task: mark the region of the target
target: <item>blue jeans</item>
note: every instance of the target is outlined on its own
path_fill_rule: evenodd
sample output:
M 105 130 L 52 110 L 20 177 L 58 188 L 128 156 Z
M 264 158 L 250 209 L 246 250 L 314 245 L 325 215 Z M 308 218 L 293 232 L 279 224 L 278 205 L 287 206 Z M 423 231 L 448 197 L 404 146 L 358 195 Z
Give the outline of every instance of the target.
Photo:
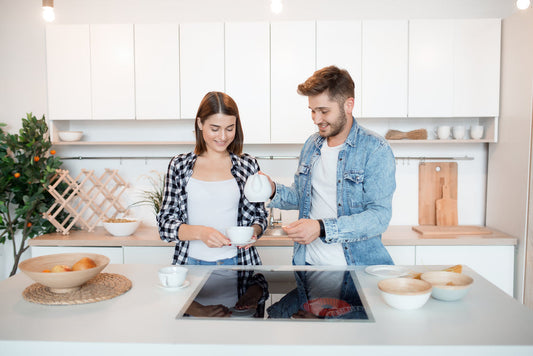
M 188 257 L 187 265 L 237 265 L 238 261 L 237 256 L 234 257 L 215 261 L 206 261 L 197 259 L 190 257 Z

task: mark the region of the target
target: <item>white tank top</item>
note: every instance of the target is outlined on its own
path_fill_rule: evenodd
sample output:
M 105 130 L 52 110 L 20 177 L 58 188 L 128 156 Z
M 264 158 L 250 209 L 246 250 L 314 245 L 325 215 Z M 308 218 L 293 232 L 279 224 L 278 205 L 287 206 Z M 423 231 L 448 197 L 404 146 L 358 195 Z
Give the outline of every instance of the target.
M 226 235 L 226 228 L 237 225 L 238 219 L 238 209 L 240 197 L 240 191 L 237 183 L 235 179 L 220 181 L 203 181 L 195 179 L 191 177 L 186 188 L 187 194 L 188 224 L 193 225 L 201 225 L 214 228 Z M 198 259 L 206 261 L 214 261 L 222 259 L 231 258 L 237 255 L 237 247 L 233 246 L 225 246 L 218 248 L 211 248 L 206 245 L 200 240 L 191 240 L 189 246 L 189 256 Z
M 337 167 L 338 155 L 344 145 L 340 145 L 333 147 L 329 147 L 326 140 L 321 147 L 321 155 L 312 167 L 312 175 L 311 179 L 312 189 L 312 195 L 310 217 L 312 219 L 337 218 L 337 206 L 336 202 L 337 194 Z M 306 246 L 306 262 L 315 265 L 347 265 L 341 243 L 328 244 L 324 243 L 320 238 L 318 238 Z

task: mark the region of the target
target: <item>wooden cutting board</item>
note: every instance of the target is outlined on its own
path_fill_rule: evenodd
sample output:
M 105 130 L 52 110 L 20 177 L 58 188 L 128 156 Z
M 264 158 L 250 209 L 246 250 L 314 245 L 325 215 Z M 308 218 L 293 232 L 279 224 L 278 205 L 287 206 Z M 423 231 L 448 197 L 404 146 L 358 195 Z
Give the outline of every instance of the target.
M 458 225 L 457 200 L 450 198 L 449 187 L 446 183 L 443 178 L 441 178 L 442 186 L 442 198 L 436 200 L 436 226 L 453 226 Z
M 418 208 L 419 212 L 419 219 L 418 223 L 421 225 L 437 225 L 436 212 L 436 201 L 442 198 L 442 187 L 441 178 L 449 186 L 449 199 L 457 200 L 457 162 L 421 162 L 419 165 L 419 204 Z
M 491 230 L 485 227 L 481 226 L 468 225 L 458 226 L 437 226 L 426 225 L 422 226 L 413 226 L 411 229 L 423 235 L 423 237 L 445 236 L 456 235 L 485 235 L 492 234 Z

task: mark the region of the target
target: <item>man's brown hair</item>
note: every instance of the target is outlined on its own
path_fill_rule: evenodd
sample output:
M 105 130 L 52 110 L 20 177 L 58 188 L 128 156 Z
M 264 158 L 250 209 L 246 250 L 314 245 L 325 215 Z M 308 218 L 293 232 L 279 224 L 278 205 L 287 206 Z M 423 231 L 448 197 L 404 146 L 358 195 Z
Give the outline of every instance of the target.
M 203 124 L 208 117 L 215 114 L 222 114 L 236 117 L 235 137 L 226 150 L 240 156 L 242 154 L 243 146 L 243 132 L 237 105 L 233 99 L 227 94 L 220 92 L 209 92 L 203 98 L 198 109 L 196 117 Z M 198 120 L 195 120 L 195 131 L 196 143 L 194 153 L 199 155 L 207 151 L 207 147 L 201 131 L 198 125 Z
M 350 75 L 346 70 L 333 66 L 328 66 L 314 72 L 314 74 L 303 83 L 298 86 L 298 94 L 306 96 L 315 96 L 327 91 L 329 98 L 336 101 L 340 104 L 342 104 L 349 98 L 355 98 L 355 85 Z

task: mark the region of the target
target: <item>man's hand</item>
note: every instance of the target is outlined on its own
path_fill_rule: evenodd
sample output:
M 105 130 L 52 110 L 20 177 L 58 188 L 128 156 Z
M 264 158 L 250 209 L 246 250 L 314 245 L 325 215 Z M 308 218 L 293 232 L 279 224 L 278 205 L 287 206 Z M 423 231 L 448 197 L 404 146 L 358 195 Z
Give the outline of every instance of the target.
M 282 228 L 293 241 L 305 245 L 310 243 L 319 237 L 320 233 L 320 225 L 317 220 L 307 219 L 301 219 L 295 222 Z

